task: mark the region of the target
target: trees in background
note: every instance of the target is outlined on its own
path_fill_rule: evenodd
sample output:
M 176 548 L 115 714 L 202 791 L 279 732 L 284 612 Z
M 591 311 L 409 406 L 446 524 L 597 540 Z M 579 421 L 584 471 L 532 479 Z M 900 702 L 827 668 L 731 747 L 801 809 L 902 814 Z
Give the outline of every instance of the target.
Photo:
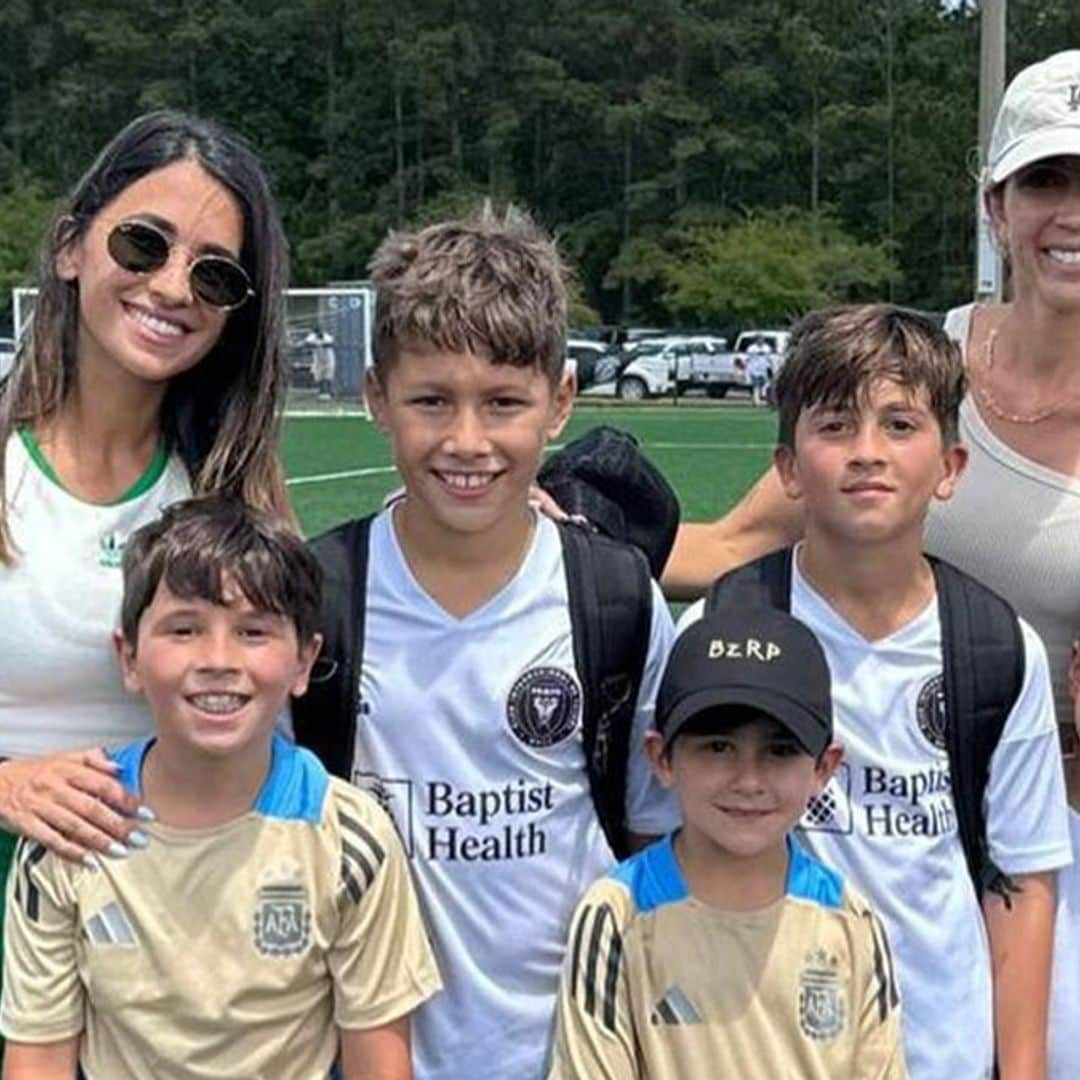
M 929 0 L 352 0 L 97 0 L 6 0 L 0 7 L 0 304 L 13 279 L 28 273 L 49 201 L 70 185 L 109 135 L 142 109 L 170 105 L 212 115 L 246 133 L 267 162 L 284 212 L 297 284 L 364 277 L 367 258 L 388 227 L 440 217 L 484 196 L 517 200 L 558 232 L 579 277 L 580 306 L 609 321 L 643 318 L 713 323 L 786 318 L 823 301 L 879 295 L 938 310 L 970 294 L 978 23 L 972 4 Z M 1071 0 L 1011 0 L 1010 70 L 1070 43 L 1080 46 L 1080 7 Z

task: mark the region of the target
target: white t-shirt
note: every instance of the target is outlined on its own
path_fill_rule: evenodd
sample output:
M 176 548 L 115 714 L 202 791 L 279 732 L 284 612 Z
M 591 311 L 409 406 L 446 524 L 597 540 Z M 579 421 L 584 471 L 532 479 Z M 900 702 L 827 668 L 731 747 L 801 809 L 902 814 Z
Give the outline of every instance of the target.
M 582 693 L 574 662 L 561 542 L 555 525 L 538 517 L 532 543 L 516 576 L 488 602 L 462 619 L 449 615 L 416 583 L 399 546 L 387 510 L 372 523 L 354 781 L 374 793 L 393 815 L 412 864 L 446 988 L 416 1013 L 413 1025 L 414 1066 L 418 1080 L 534 1080 L 542 1075 L 551 1037 L 559 971 L 573 908 L 586 887 L 614 864 L 590 796 L 580 728 Z M 653 700 L 673 631 L 665 603 L 655 589 L 650 643 L 633 738 L 627 796 L 628 827 L 635 832 L 660 835 L 677 824 L 677 804 L 652 780 L 640 743 L 652 720 Z
M 992 984 L 985 924 L 968 873 L 957 828 L 944 735 L 940 620 L 935 599 L 907 625 L 885 638 L 867 642 L 803 578 L 794 560 L 791 612 L 814 631 L 825 651 L 832 677 L 835 728 L 845 759 L 824 793 L 810 804 L 801 824 L 804 840 L 816 856 L 839 869 L 867 898 L 885 923 L 896 958 L 902 997 L 905 1053 L 912 1080 L 989 1080 L 993 1063 Z M 1044 649 L 1031 628 L 1021 622 L 1026 652 L 1025 681 L 993 757 L 985 798 L 990 856 L 1004 872 L 1014 874 L 1053 870 L 1071 862 L 1064 784 Z M 700 603 L 685 614 L 679 626 L 701 615 Z
M 1070 810 L 1069 818 L 1074 858 L 1074 864 L 1059 873 L 1057 883 L 1057 910 L 1055 926 L 1053 968 L 1049 1028 L 1049 1080 L 1076 1080 L 1080 1075 L 1080 1040 L 1077 1036 L 1077 1024 L 1080 1017 L 1080 863 L 1076 860 L 1080 852 L 1080 814 Z
M 17 550 L 17 562 L 0 569 L 0 756 L 31 756 L 95 745 L 115 746 L 149 734 L 152 724 L 142 699 L 125 693 L 112 644 L 112 630 L 118 625 L 122 586 L 120 562 L 128 534 L 157 517 L 163 507 L 190 495 L 190 481 L 180 458 L 159 453 L 143 477 L 120 502 L 108 505 L 87 504 L 72 495 L 47 473 L 32 438 L 13 434 L 6 447 L 6 475 L 10 523 Z

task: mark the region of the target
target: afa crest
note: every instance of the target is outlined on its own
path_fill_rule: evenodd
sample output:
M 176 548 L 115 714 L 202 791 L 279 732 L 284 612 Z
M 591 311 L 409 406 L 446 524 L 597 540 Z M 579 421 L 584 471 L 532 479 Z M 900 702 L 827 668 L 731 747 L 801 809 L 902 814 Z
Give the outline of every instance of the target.
M 298 884 L 266 884 L 259 889 L 254 919 L 254 942 L 257 950 L 263 955 L 283 957 L 300 954 L 310 945 L 311 915 L 304 886 Z
M 843 1030 L 846 1022 L 846 1005 L 835 958 L 828 955 L 824 949 L 818 949 L 807 957 L 806 965 L 800 976 L 798 1003 L 800 1027 L 805 1035 L 817 1041 L 825 1041 L 835 1037 Z

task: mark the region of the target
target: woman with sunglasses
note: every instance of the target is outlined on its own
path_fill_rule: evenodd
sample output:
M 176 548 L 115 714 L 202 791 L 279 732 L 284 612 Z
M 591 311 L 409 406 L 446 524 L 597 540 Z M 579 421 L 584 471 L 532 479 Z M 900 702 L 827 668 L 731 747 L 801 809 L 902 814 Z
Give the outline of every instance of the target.
M 145 842 L 137 818 L 148 813 L 123 791 L 102 748 L 146 734 L 150 721 L 142 705 L 124 694 L 111 643 L 121 594 L 120 561 L 126 537 L 170 503 L 194 493 L 232 491 L 260 509 L 291 515 L 276 451 L 282 382 L 282 301 L 286 275 L 285 242 L 266 179 L 256 157 L 236 136 L 211 123 L 169 111 L 140 116 L 111 141 L 75 188 L 44 245 L 33 322 L 0 393 L 0 627 L 0 848 L 0 870 L 10 861 L 15 833 L 31 837 L 71 859 L 86 859 L 92 851 L 120 858 Z

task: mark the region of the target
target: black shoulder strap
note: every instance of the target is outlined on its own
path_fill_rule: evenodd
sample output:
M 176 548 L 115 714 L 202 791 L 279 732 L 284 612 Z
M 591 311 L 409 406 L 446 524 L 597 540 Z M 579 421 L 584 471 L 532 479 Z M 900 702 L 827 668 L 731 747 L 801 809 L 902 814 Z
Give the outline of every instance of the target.
M 320 631 L 323 636 L 322 650 L 314 668 L 307 693 L 291 702 L 295 741 L 315 752 L 331 774 L 351 780 L 355 741 L 358 700 L 358 679 L 362 663 L 369 540 L 371 517 L 346 522 L 312 540 L 309 546 L 324 571 Z
M 941 625 L 946 726 L 945 737 L 958 830 L 973 883 L 980 898 L 986 888 L 1006 896 L 1014 886 L 989 858 L 983 802 L 992 758 L 1009 714 L 1020 693 L 1025 673 L 1025 651 L 1020 624 L 1012 607 L 992 591 L 945 561 L 932 559 Z
M 767 555 L 735 569 L 715 581 L 705 596 L 705 612 L 710 613 L 720 608 L 758 607 L 767 606 L 786 611 L 790 611 L 790 602 L 792 567 L 792 548 L 785 548 Z
M 575 524 L 560 524 L 575 662 L 583 683 L 583 741 L 591 792 L 597 814 L 613 852 L 620 859 L 627 856 L 625 807 L 631 734 L 651 634 L 652 586 L 646 559 L 637 548 L 607 539 Z

